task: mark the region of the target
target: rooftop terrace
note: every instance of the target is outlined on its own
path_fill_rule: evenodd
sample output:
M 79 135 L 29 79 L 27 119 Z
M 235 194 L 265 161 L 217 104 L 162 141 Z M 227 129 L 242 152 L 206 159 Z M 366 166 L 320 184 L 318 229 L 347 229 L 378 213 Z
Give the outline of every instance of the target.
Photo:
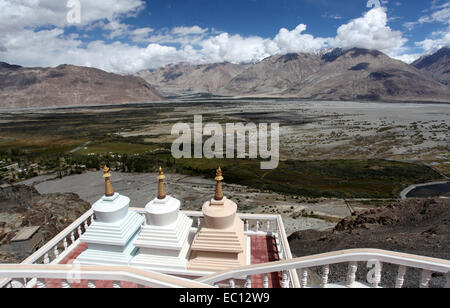
M 216 270 L 194 270 L 187 267 L 154 267 L 149 271 L 138 266 L 109 264 L 107 259 L 102 264 L 94 265 L 73 263 L 90 248 L 84 239 L 87 230 L 91 230 L 94 223 L 98 223 L 102 214 L 95 205 L 87 212 L 20 264 L 0 264 L 0 288 L 120 288 L 156 287 L 197 288 L 219 287 L 224 288 L 244 287 L 249 288 L 335 288 L 382 287 L 383 264 L 394 264 L 398 270 L 394 283 L 396 288 L 402 288 L 410 268 L 421 270 L 420 286 L 424 288 L 429 286 L 434 273 L 445 277 L 443 287 L 450 288 L 450 261 L 394 252 L 371 249 L 346 250 L 294 259 L 291 253 L 282 218 L 278 215 L 237 214 L 239 221 L 243 221 L 243 231 L 247 239 L 246 265 Z M 205 216 L 205 212 L 180 211 L 180 215 L 184 215 L 193 222 L 188 229 L 189 238 L 193 239 L 208 222 L 209 216 Z M 329 281 L 330 273 L 336 264 L 347 264 L 348 272 L 336 281 Z M 102 200 L 113 200 L 115 194 L 109 181 L 110 173 L 105 167 L 105 177 L 106 193 Z M 148 204 L 155 206 L 154 202 L 165 202 L 166 198 L 162 183 L 163 175 L 161 170 L 158 198 Z M 222 176 L 218 171 L 215 201 L 228 200 L 222 196 L 221 184 Z M 149 208 L 130 208 L 125 208 L 130 213 L 148 218 Z M 373 268 L 366 280 L 358 280 L 358 268 Z M 311 276 L 311 268 L 321 268 L 319 278 Z M 138 233 L 150 222 L 145 219 Z

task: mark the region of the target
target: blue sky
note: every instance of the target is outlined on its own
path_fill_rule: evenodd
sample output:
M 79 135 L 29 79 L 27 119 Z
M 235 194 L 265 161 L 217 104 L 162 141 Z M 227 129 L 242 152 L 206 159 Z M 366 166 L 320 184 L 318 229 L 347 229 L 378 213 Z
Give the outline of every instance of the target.
M 423 54 L 450 43 L 450 1 L 440 0 L 411 1 L 401 0 L 336 0 L 166 0 L 160 1 L 128 0 L 20 0 L 0 0 L 0 60 L 24 65 L 41 66 L 54 66 L 64 63 L 97 67 L 110 71 L 132 73 L 141 70 L 179 62 L 206 63 L 227 61 L 232 62 L 255 62 L 272 55 L 293 52 L 314 52 L 323 48 L 338 47 L 345 48 L 358 47 L 378 49 L 397 59 L 409 62 Z M 69 22 L 66 15 L 77 3 L 80 7 L 79 23 Z M 368 1 L 381 4 L 381 8 L 368 8 Z
M 315 0 L 231 0 L 224 1 L 216 0 L 167 0 L 165 1 L 147 1 L 147 8 L 140 14 L 136 20 L 130 19 L 128 21 L 142 26 L 149 25 L 156 28 L 173 27 L 183 25 L 198 25 L 202 27 L 214 27 L 219 30 L 231 33 L 238 33 L 245 36 L 254 35 L 265 37 L 273 37 L 278 33 L 279 29 L 284 27 L 289 29 L 294 28 L 300 23 L 304 23 L 308 25 L 311 32 L 316 36 L 334 36 L 337 28 L 344 22 L 360 16 L 366 9 L 367 0 L 341 0 L 337 1 Z M 407 6 L 401 5 L 400 7 L 390 4 L 386 5 L 393 14 L 402 15 L 403 21 L 410 20 L 416 20 L 423 10 L 430 6 L 424 1 L 410 1 Z M 393 24 L 402 25 L 397 19 Z

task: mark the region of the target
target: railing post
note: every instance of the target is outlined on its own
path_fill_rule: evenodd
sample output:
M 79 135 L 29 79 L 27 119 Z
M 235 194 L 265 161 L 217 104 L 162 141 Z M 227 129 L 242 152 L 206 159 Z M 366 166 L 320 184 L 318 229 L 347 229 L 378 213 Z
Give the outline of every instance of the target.
M 282 282 L 281 284 L 282 288 L 288 288 L 289 286 L 288 272 L 286 270 L 282 272 Z
M 260 223 L 259 221 L 256 221 L 256 233 L 260 232 L 259 231 Z
M 249 222 L 248 218 L 245 222 L 245 231 L 248 232 L 249 232 Z
M 12 280 L 10 284 L 11 286 L 11 288 L 25 288 L 25 287 L 24 283 L 19 280 Z
M 74 231 L 72 231 L 70 236 L 71 240 L 72 245 L 74 242 L 75 244 L 75 235 Z
M 357 262 L 350 262 L 349 265 L 348 269 L 347 282 L 347 287 L 352 287 L 352 286 L 355 282 L 356 278 L 357 266 Z
M 112 285 L 113 283 L 113 288 L 117 288 L 115 289 L 121 288 L 121 282 L 119 281 L 113 281 Z
M 45 263 L 43 264 L 49 264 L 50 262 L 50 261 L 48 253 L 47 252 L 44 256 L 43 262 Z
M 325 265 L 324 267 L 323 265 L 322 276 L 321 287 L 323 288 L 327 288 L 328 282 L 329 277 L 330 269 L 329 265 Z
M 64 279 L 61 281 L 61 285 L 63 289 L 69 289 L 71 286 L 70 282 L 66 279 Z
M 382 264 L 381 262 L 377 262 L 377 265 L 379 265 L 375 267 L 375 271 L 373 284 L 373 288 L 378 288 L 380 283 L 381 283 L 381 276 L 382 268 Z
M 301 288 L 305 288 L 307 287 L 308 279 L 308 271 L 307 269 L 303 269 L 301 273 L 302 277 L 301 282 Z
M 88 283 L 88 288 L 94 289 L 95 287 L 96 289 L 96 281 L 92 280 L 89 280 Z
M 246 278 L 245 288 L 252 288 L 252 280 L 250 275 L 249 274 Z
M 269 288 L 269 274 L 267 273 L 264 274 L 263 283 L 263 288 Z
M 199 218 L 197 218 L 196 222 L 197 220 L 197 228 L 200 228 L 201 223 L 201 219 Z
M 269 219 L 267 222 L 267 232 L 269 235 L 270 232 L 271 224 Z
M 431 279 L 431 275 L 432 275 L 431 271 L 427 270 L 423 270 L 422 274 L 422 278 L 420 286 L 420 288 L 427 288 L 429 287 L 429 283 Z
M 46 288 L 46 280 L 42 278 L 38 278 L 36 284 L 37 288 L 42 289 L 42 288 Z
M 235 280 L 234 279 L 230 279 L 229 282 L 230 288 L 235 288 L 236 287 L 235 282 Z
M 80 225 L 77 229 L 77 230 L 79 237 L 81 237 L 83 233 L 82 232 L 81 226 Z
M 56 260 L 59 256 L 59 253 L 58 246 L 56 245 L 53 250 L 55 258 Z
M 64 251 L 68 249 L 68 243 L 67 238 L 64 238 L 63 243 Z
M 404 277 L 406 273 L 407 268 L 405 267 L 407 266 L 400 266 L 399 269 L 396 281 L 396 288 L 402 288 L 404 283 Z

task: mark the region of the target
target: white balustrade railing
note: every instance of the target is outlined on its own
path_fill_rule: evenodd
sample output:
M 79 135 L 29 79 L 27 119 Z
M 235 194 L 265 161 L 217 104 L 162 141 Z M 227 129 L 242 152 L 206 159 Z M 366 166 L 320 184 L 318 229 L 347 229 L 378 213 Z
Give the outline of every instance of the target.
M 261 214 L 254 214 L 238 213 L 239 218 L 244 221 L 244 230 L 246 235 L 265 236 L 273 236 L 275 240 L 279 259 L 282 260 L 287 260 L 292 259 L 292 255 L 290 249 L 282 218 L 280 215 Z M 286 271 L 288 280 L 284 284 L 289 287 L 298 288 L 300 285 L 297 273 L 294 269 Z M 193 219 L 194 223 L 193 225 L 194 229 L 199 228 L 204 216 L 202 212 L 194 211 L 182 211 L 184 214 Z M 145 214 L 145 209 L 141 208 L 129 208 L 141 214 Z
M 60 262 L 65 258 L 80 244 L 79 237 L 84 233 L 86 229 L 93 222 L 94 216 L 93 210 L 89 210 L 84 214 L 51 240 L 21 263 L 22 265 L 33 264 L 56 264 Z M 5 287 L 10 281 L 1 275 L 0 276 L 0 288 Z
M 285 272 L 298 269 L 301 273 L 300 287 L 320 287 L 325 288 L 335 286 L 357 287 L 370 286 L 374 288 L 379 288 L 381 281 L 381 271 L 383 263 L 395 265 L 399 267 L 398 275 L 394 284 L 396 288 L 402 288 L 404 284 L 404 279 L 407 268 L 422 269 L 422 276 L 419 284 L 421 288 L 428 288 L 432 277 L 432 273 L 440 273 L 445 275 L 446 279 L 445 287 L 450 289 L 450 261 L 413 255 L 374 249 L 353 249 L 305 257 L 248 266 L 210 275 L 195 280 L 211 285 L 239 277 L 246 277 L 246 287 L 252 287 L 252 276 L 257 275 L 264 275 L 263 287 L 267 287 L 266 278 L 271 273 L 282 272 L 282 279 L 281 283 L 282 287 L 287 287 Z M 358 269 L 358 262 L 366 262 L 377 264 L 373 278 L 369 285 L 364 282 L 356 282 L 356 276 Z M 330 265 L 342 263 L 348 263 L 348 270 L 346 280 L 343 284 L 330 284 L 329 280 L 330 270 Z M 322 275 L 320 284 L 316 286 L 308 284 L 308 270 L 315 267 L 322 267 Z
M 79 239 L 84 232 L 94 222 L 94 212 L 89 210 L 64 230 L 52 239 L 41 248 L 21 263 L 21 265 L 42 264 L 48 265 L 57 264 L 66 258 L 80 243 Z M 245 224 L 245 233 L 248 235 L 269 236 L 273 236 L 275 240 L 280 260 L 287 260 L 292 258 L 283 223 L 281 216 L 277 215 L 249 214 L 238 214 Z M 283 285 L 290 287 L 298 287 L 299 285 L 297 274 L 295 270 L 286 271 L 286 278 Z M 193 228 L 199 228 L 203 219 L 203 212 L 183 211 L 186 215 L 194 220 Z M 10 280 L 0 275 L 0 288 L 10 284 Z M 145 209 L 140 208 L 129 208 L 144 216 Z M 39 285 L 39 279 L 33 279 L 34 285 Z
M 0 276 L 10 279 L 5 287 L 10 288 L 28 288 L 32 287 L 43 288 L 47 288 L 47 282 L 56 279 L 61 280 L 61 288 L 70 288 L 72 284 L 81 283 L 82 280 L 88 280 L 87 284 L 89 288 L 97 288 L 97 281 L 112 281 L 113 288 L 121 288 L 124 282 L 133 283 L 140 287 L 163 288 L 212 288 L 209 285 L 191 280 L 163 274 L 142 270 L 130 267 L 106 266 L 88 266 L 66 265 L 0 265 Z M 33 284 L 27 282 L 28 279 L 37 281 Z
M 236 281 L 245 280 L 245 287 L 250 288 L 255 285 L 252 281 L 252 275 L 263 275 L 263 287 L 268 287 L 270 273 L 281 273 L 281 284 L 283 288 L 292 287 L 296 288 L 310 286 L 308 273 L 310 268 L 317 267 L 322 267 L 321 280 L 318 286 L 325 288 L 333 285 L 329 281 L 330 265 L 342 263 L 348 263 L 347 277 L 342 277 L 345 281 L 343 285 L 349 287 L 362 286 L 356 282 L 358 267 L 358 262 L 369 262 L 379 264 L 375 268 L 373 279 L 370 283 L 372 287 L 379 287 L 381 283 L 382 267 L 383 263 L 398 265 L 398 273 L 394 284 L 396 288 L 402 288 L 405 282 L 405 278 L 408 268 L 422 269 L 422 275 L 419 282 L 421 288 L 429 287 L 433 272 L 445 274 L 446 280 L 445 288 L 450 288 L 450 261 L 399 253 L 380 250 L 366 249 L 349 250 L 293 259 L 291 253 L 281 216 L 277 215 L 238 214 L 243 221 L 246 235 L 266 235 L 274 237 L 279 255 L 281 261 L 259 264 L 240 268 L 199 278 L 197 282 L 212 286 L 224 281 L 229 281 L 229 287 L 236 287 Z M 62 279 L 62 286 L 70 287 L 70 280 L 66 279 L 69 269 L 60 267 L 53 272 L 38 266 L 55 266 L 70 254 L 80 243 L 79 238 L 94 220 L 94 212 L 90 210 L 19 265 L 0 265 L 0 277 L 4 278 L 0 283 L 0 287 L 35 286 L 39 288 L 45 287 L 45 279 Z M 97 280 L 111 280 L 116 288 L 121 286 L 120 281 L 130 281 L 130 277 L 114 269 L 95 267 L 96 271 L 81 271 L 82 279 L 88 280 L 88 287 L 95 288 Z M 184 211 L 185 214 L 194 220 L 193 229 L 200 227 L 203 217 L 201 212 Z M 148 286 L 149 282 L 134 279 L 139 286 Z M 137 213 L 144 214 L 144 209 L 134 209 Z M 301 275 L 300 282 L 297 274 L 297 269 Z M 4 266 L 12 266 L 6 270 Z M 157 286 L 159 282 L 151 282 Z

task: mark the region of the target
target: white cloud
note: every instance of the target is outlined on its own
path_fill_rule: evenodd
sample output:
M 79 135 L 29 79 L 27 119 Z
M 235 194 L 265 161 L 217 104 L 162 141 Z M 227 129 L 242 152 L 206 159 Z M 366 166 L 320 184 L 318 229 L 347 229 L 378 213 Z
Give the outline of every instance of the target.
M 344 48 L 360 47 L 361 48 L 376 49 L 388 53 L 392 53 L 401 49 L 407 41 L 407 39 L 403 37 L 401 32 L 392 30 L 387 24 L 388 20 L 385 9 L 380 7 L 372 9 L 366 13 L 363 17 L 355 19 L 344 25 L 338 28 L 337 37 L 333 39 L 334 45 Z
M 149 27 L 137 28 L 123 22 L 123 16 L 133 16 L 143 8 L 144 0 L 98 0 L 94 1 L 82 0 L 82 21 L 80 34 L 65 35 L 67 9 L 63 0 L 0 0 L 0 55 L 3 61 L 26 66 L 56 66 L 64 63 L 85 66 L 90 66 L 113 72 L 126 73 L 134 73 L 141 70 L 160 67 L 169 64 L 184 62 L 195 63 L 230 62 L 234 63 L 247 62 L 256 62 L 273 55 L 295 52 L 313 52 L 323 47 L 332 46 L 346 48 L 358 47 L 378 49 L 392 54 L 407 62 L 411 57 L 402 52 L 406 41 L 400 32 L 391 30 L 387 25 L 387 14 L 382 8 L 376 8 L 340 27 L 335 38 L 321 38 L 305 33 L 308 26 L 301 24 L 291 30 L 282 28 L 274 38 L 264 38 L 256 36 L 244 37 L 242 35 L 217 32 L 214 28 L 206 29 L 197 25 L 158 30 Z M 112 44 L 101 40 L 85 43 L 80 39 L 90 35 L 91 31 L 99 30 Z M 54 26 L 42 31 L 35 28 L 53 24 Z M 177 43 L 178 47 L 164 45 Z
M 420 24 L 431 23 L 442 23 L 447 25 L 450 24 L 450 2 L 447 2 L 438 6 L 435 2 L 430 9 L 432 13 L 428 15 L 421 16 L 417 21 L 409 22 L 404 23 L 404 25 L 408 30 L 412 30 L 415 27 Z
M 392 56 L 393 58 L 404 62 L 410 64 L 422 56 L 424 54 L 405 54 L 401 55 L 396 55 Z
M 132 31 L 131 31 L 130 35 L 131 35 L 133 41 L 139 43 L 147 42 L 148 41 L 150 37 L 150 33 L 154 32 L 154 29 L 149 27 L 144 27 L 146 28 L 139 28 Z
M 61 0 L 0 0 L 0 32 L 7 31 L 20 31 L 26 27 L 34 27 L 46 25 L 53 25 L 60 28 L 68 25 L 67 16 L 69 10 L 66 6 L 67 1 Z M 80 0 L 81 6 L 81 27 L 96 21 L 106 19 L 111 21 L 121 16 L 132 16 L 144 8 L 146 2 L 142 0 L 94 0 Z
M 202 48 L 200 52 L 205 58 L 206 62 L 221 62 L 226 61 L 235 63 L 244 62 L 255 62 L 263 59 L 269 56 L 268 48 L 270 44 L 268 40 L 257 37 L 252 37 L 244 38 L 239 35 L 230 35 L 227 33 L 222 33 L 220 35 L 206 39 L 200 43 Z
M 176 35 L 188 35 L 203 34 L 207 32 L 208 30 L 208 28 L 204 29 L 196 25 L 197 26 L 187 27 L 176 27 L 172 29 L 172 33 Z
M 439 31 L 432 33 L 431 37 L 424 40 L 420 42 L 418 42 L 415 44 L 428 52 L 434 51 L 440 48 L 445 46 L 450 48 L 450 27 L 449 27 L 444 31 Z
M 300 52 L 313 52 L 317 50 L 326 46 L 327 39 L 321 38 L 315 38 L 311 35 L 307 34 L 301 34 L 306 30 L 307 26 L 303 24 L 299 24 L 294 30 L 290 31 L 284 28 L 281 29 L 278 34 L 273 41 L 277 46 L 281 53 Z
M 445 46 L 450 47 L 450 2 L 447 1 L 433 0 L 430 8 L 425 11 L 428 15 L 421 16 L 417 21 L 408 22 L 403 25 L 409 30 L 411 30 L 418 25 L 423 24 L 434 23 L 443 25 L 441 29 L 432 33 L 425 39 L 419 42 L 414 43 L 416 46 L 421 48 L 427 52 L 432 52 L 440 48 Z

